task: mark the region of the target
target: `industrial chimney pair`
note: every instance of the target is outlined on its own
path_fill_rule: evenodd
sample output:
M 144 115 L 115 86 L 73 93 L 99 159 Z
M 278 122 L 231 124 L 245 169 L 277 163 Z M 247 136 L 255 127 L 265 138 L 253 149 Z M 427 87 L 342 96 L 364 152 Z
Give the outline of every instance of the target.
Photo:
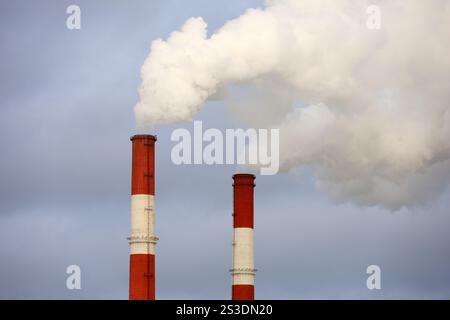
M 155 235 L 154 195 L 155 187 L 154 179 L 155 167 L 155 148 L 156 136 L 150 135 L 136 135 L 131 137 L 132 145 L 131 231 L 131 235 L 128 239 L 130 246 L 129 300 L 155 300 L 155 247 L 158 239 Z M 233 240 L 233 256 L 231 273 L 232 277 L 232 300 L 254 300 L 254 281 L 255 273 L 253 257 L 253 196 L 255 175 L 249 174 L 235 174 L 233 186 L 233 225 L 234 229 Z

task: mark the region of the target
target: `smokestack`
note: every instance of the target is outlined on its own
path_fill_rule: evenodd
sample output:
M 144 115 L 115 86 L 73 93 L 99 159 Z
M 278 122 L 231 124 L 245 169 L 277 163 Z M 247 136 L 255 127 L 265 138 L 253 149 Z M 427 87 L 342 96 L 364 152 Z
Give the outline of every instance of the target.
M 128 238 L 130 246 L 130 263 L 129 296 L 129 300 L 155 300 L 155 246 L 158 239 L 154 233 L 154 166 L 155 162 L 154 157 L 154 152 L 156 136 L 150 135 L 136 135 L 130 138 L 132 142 L 132 168 L 131 211 L 131 236 Z
M 253 213 L 254 209 L 253 198 L 255 183 L 254 185 L 255 176 L 251 174 L 236 174 L 232 176 L 234 180 L 233 187 L 233 225 L 234 229 L 233 240 L 233 256 L 231 273 L 232 277 L 232 300 L 254 300 L 254 281 L 256 269 L 254 269 L 253 250 Z

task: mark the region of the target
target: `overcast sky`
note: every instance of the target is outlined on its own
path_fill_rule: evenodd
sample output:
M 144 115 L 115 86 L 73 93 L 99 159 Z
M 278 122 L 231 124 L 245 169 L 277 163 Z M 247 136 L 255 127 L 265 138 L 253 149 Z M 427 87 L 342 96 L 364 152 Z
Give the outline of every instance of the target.
M 133 108 L 137 101 L 141 66 L 149 51 L 151 41 L 159 37 L 165 38 L 191 16 L 202 16 L 212 32 L 226 21 L 243 13 L 247 8 L 262 6 L 261 0 L 218 1 L 202 0 L 180 1 L 99 1 L 76 1 L 81 8 L 82 30 L 67 30 L 66 25 L 66 9 L 73 1 L 0 1 L 0 298 L 128 299 L 129 248 L 126 238 L 129 234 L 131 150 L 130 136 L 136 132 Z M 450 298 L 450 191 L 428 206 L 392 212 L 378 207 L 364 208 L 348 203 L 336 204 L 315 188 L 315 175 L 305 168 L 290 173 L 257 177 L 255 193 L 255 231 L 256 299 L 348 298 Z M 229 299 L 231 292 L 232 178 L 234 166 L 176 166 L 170 161 L 171 131 L 181 126 L 192 130 L 192 123 L 158 126 L 153 133 L 158 135 L 156 150 L 156 234 L 159 238 L 156 261 L 156 296 L 161 299 Z M 206 127 L 224 129 L 238 126 L 223 102 L 208 102 L 211 106 L 202 110 L 196 117 Z M 80 265 L 82 274 L 82 290 L 66 290 L 66 267 L 73 264 Z M 382 290 L 368 290 L 366 268 L 373 264 L 380 265 L 382 273 Z

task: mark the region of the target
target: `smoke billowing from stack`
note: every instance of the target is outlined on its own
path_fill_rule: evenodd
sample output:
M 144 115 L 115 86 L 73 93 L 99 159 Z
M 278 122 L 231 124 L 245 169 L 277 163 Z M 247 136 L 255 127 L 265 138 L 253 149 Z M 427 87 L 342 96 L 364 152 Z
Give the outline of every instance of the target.
M 151 135 L 136 135 L 131 138 L 132 144 L 132 174 L 131 207 L 131 236 L 129 237 L 130 251 L 129 300 L 155 300 L 155 246 L 158 239 L 155 237 L 154 224 L 154 191 L 155 187 L 154 178 L 155 166 L 154 153 L 156 137 Z
M 280 166 L 286 171 L 301 167 L 309 167 L 316 172 L 317 185 L 334 199 L 368 206 L 377 205 L 392 209 L 426 203 L 444 190 L 450 182 L 450 75 L 450 3 L 446 0 L 382 0 L 376 1 L 330 0 L 268 0 L 263 9 L 250 9 L 241 16 L 229 21 L 212 35 L 207 34 L 207 25 L 202 18 L 191 18 L 165 41 L 160 39 L 153 41 L 150 54 L 143 65 L 140 99 L 134 110 L 140 126 L 191 120 L 208 99 L 223 98 L 241 121 L 246 121 L 250 127 L 280 127 Z M 378 5 L 381 11 L 381 30 L 370 30 L 367 26 L 369 4 Z M 230 86 L 243 88 L 247 94 L 235 94 L 236 90 L 227 90 Z
M 232 300 L 254 300 L 254 281 L 256 269 L 254 269 L 253 237 L 254 221 L 254 185 L 255 176 L 251 174 L 235 174 L 233 177 L 234 181 L 233 186 L 233 243 L 232 266 L 231 272 L 232 278 Z

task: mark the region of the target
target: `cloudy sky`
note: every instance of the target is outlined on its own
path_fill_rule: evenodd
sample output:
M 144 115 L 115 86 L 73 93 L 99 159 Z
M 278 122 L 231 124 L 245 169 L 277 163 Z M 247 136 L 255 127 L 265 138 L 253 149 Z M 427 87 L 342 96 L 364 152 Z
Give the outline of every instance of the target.
M 151 40 L 166 37 L 189 18 L 201 16 L 213 31 L 248 8 L 262 6 L 262 1 L 251 0 L 226 2 L 202 0 L 180 1 L 76 1 L 81 9 L 81 30 L 68 30 L 66 9 L 73 1 L 0 1 L 0 298 L 128 299 L 128 249 L 130 193 L 131 147 L 129 139 L 136 131 L 133 107 L 139 99 L 140 69 L 149 52 Z M 392 211 L 376 206 L 361 207 L 348 202 L 336 203 L 316 188 L 316 176 L 309 168 L 298 168 L 288 173 L 257 177 L 255 193 L 255 233 L 256 299 L 355 298 L 450 298 L 450 189 L 429 204 Z M 231 279 L 228 271 L 231 263 L 232 207 L 232 176 L 235 166 L 175 166 L 170 159 L 172 130 L 181 126 L 191 130 L 192 123 L 159 125 L 150 132 L 158 135 L 156 162 L 156 234 L 160 239 L 157 246 L 156 271 L 157 299 L 229 299 Z M 223 129 L 239 126 L 225 102 L 212 101 L 194 117 L 207 127 Z M 66 285 L 66 267 L 73 264 L 80 265 L 82 274 L 82 290 L 67 290 Z M 382 290 L 368 290 L 366 268 L 372 264 L 380 265 L 382 274 Z

